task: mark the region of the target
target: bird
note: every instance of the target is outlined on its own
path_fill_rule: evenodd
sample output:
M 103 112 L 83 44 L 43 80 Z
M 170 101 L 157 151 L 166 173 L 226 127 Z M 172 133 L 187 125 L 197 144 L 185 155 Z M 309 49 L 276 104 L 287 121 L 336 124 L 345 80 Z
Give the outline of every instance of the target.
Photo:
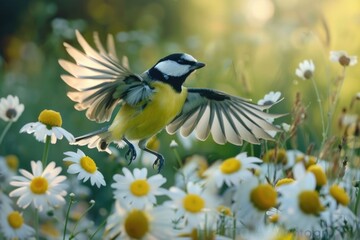
M 231 95 L 215 89 L 184 87 L 184 83 L 188 76 L 197 70 L 205 67 L 205 63 L 200 62 L 188 53 L 173 53 L 160 59 L 150 68 L 139 74 L 131 72 L 127 57 L 119 59 L 116 52 L 114 37 L 109 33 L 107 37 L 107 48 L 101 43 L 98 32 L 94 32 L 93 37 L 96 49 L 89 44 L 77 29 L 75 34 L 82 51 L 65 42 L 64 46 L 68 54 L 73 58 L 74 62 L 59 58 L 59 64 L 69 74 L 61 74 L 61 79 L 74 90 L 67 92 L 67 96 L 75 103 L 74 108 L 79 111 L 86 111 L 86 117 L 90 120 L 99 123 L 109 122 L 116 107 L 121 106 L 110 124 L 95 131 L 76 138 L 73 144 L 111 153 L 109 146 L 112 142 L 129 146 L 124 156 L 130 164 L 136 158 L 135 141 L 140 149 L 155 155 L 156 159 L 153 164 L 160 173 L 165 161 L 163 154 L 147 148 L 146 144 L 149 139 L 164 129 L 170 134 L 179 132 L 184 136 L 189 136 L 194 131 L 197 139 L 204 141 L 211 135 L 216 144 L 224 144 L 229 142 L 235 145 L 242 145 L 244 141 L 254 144 L 259 144 L 261 140 L 274 140 L 269 131 L 282 131 L 269 121 L 284 115 L 268 113 L 268 109 L 275 104 L 259 105 L 248 99 Z

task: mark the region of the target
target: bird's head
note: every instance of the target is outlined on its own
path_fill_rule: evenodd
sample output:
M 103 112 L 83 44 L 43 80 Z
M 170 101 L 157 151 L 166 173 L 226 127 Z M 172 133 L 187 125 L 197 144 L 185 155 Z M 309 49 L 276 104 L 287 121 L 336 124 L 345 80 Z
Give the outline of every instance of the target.
M 183 83 L 190 74 L 197 69 L 201 68 L 205 66 L 205 64 L 197 61 L 195 58 L 188 54 L 184 53 L 174 53 L 163 58 L 158 61 L 148 72 L 151 78 L 157 80 L 162 81 L 169 84 L 174 87 L 174 90 L 181 91 L 181 87 Z

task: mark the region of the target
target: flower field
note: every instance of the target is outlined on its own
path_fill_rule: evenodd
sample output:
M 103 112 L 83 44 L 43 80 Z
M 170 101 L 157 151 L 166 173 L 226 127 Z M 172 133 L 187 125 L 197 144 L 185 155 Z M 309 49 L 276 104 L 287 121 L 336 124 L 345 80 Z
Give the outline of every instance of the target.
M 360 125 L 359 44 L 360 6 L 357 1 L 279 1 L 275 0 L 177 1 L 66 1 L 61 2 L 35 1 L 20 4 L 0 3 L 3 13 L 0 34 L 0 181 L 0 239 L 149 239 L 192 239 L 276 240 L 281 239 L 360 239 Z M 126 123 L 128 128 L 151 130 L 141 124 L 164 122 L 156 110 L 134 126 L 123 120 L 122 116 L 139 114 L 153 102 L 157 104 L 168 103 L 169 108 L 180 107 L 175 120 L 163 124 L 163 130 L 152 136 L 128 141 L 132 129 L 121 135 L 119 125 L 110 123 Z M 163 73 L 162 85 L 170 85 L 166 80 L 180 79 L 185 64 L 197 64 L 196 68 L 190 68 L 185 84 L 187 99 L 177 98 L 185 107 L 171 104 L 171 94 L 183 94 L 184 88 L 180 92 L 164 90 L 141 75 L 147 68 Z M 162 57 L 173 53 L 186 53 L 175 63 Z M 191 102 L 201 107 L 191 112 Z M 170 69 L 176 69 L 174 75 L 169 74 Z M 206 92 L 203 88 L 220 90 Z M 163 101 L 153 100 L 160 95 Z

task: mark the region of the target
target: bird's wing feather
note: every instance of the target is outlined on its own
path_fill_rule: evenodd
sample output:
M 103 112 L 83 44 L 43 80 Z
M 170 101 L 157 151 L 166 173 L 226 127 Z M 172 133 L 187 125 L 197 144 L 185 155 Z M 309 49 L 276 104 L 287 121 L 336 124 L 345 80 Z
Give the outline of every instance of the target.
M 110 35 L 108 36 L 107 47 L 107 52 L 99 39 L 98 34 L 94 32 L 94 40 L 97 50 L 96 50 L 89 45 L 80 33 L 76 30 L 76 37 L 83 51 L 77 49 L 66 43 L 63 44 L 69 54 L 75 61 L 75 63 L 64 60 L 59 60 L 59 64 L 71 75 L 62 75 L 61 77 L 65 83 L 77 91 L 68 92 L 68 97 L 72 100 L 76 102 L 75 107 L 78 110 L 86 110 L 86 115 L 90 120 L 94 120 L 98 122 L 102 122 L 110 120 L 113 111 L 117 104 L 123 101 L 134 106 L 151 98 L 153 91 L 147 82 L 143 80 L 140 76 L 133 73 L 129 70 L 127 59 L 123 58 L 121 64 L 116 54 L 113 37 Z
M 204 140 L 211 134 L 215 142 L 222 144 L 228 142 L 241 146 L 244 140 L 255 144 L 259 143 L 259 139 L 273 139 L 267 131 L 281 131 L 279 129 L 267 121 L 268 120 L 283 116 L 282 114 L 270 114 L 263 111 L 273 106 L 271 105 L 262 106 L 249 102 L 251 101 L 241 98 L 232 96 L 219 91 L 208 89 L 203 89 L 189 88 L 187 98 L 182 110 L 178 115 L 167 127 L 167 130 L 171 135 L 180 129 L 182 135 L 187 136 L 195 130 L 197 139 Z

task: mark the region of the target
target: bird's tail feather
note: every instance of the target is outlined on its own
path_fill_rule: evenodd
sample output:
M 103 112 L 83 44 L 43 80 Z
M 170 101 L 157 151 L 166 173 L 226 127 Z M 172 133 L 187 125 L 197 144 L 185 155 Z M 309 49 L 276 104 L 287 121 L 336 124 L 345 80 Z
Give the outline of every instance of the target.
M 84 135 L 79 137 L 75 138 L 75 142 L 71 144 L 73 145 L 86 146 L 91 149 L 96 147 L 99 151 L 105 151 L 111 154 L 111 150 L 108 148 L 109 144 L 109 142 L 107 142 L 108 137 L 109 139 L 110 134 L 108 131 L 108 127 L 105 127 L 101 129 Z

